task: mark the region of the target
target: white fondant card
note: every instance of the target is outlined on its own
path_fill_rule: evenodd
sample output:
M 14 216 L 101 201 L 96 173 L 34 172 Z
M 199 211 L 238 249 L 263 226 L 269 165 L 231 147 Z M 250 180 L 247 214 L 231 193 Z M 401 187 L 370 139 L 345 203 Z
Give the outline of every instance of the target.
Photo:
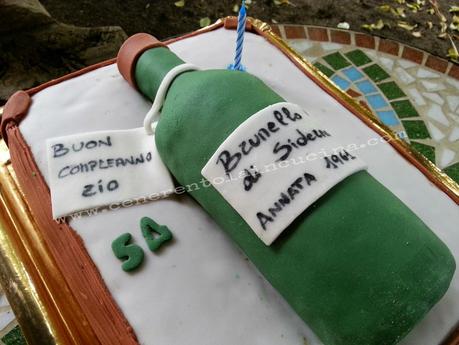
M 103 131 L 84 133 L 69 136 L 47 139 L 47 150 L 49 181 L 52 202 L 53 218 L 55 219 L 82 211 L 104 207 L 111 209 L 117 209 L 123 206 L 127 207 L 137 203 L 156 200 L 174 192 L 174 186 L 171 176 L 160 158 L 156 148 L 154 137 L 146 134 L 144 127 L 135 129 Z
M 366 168 L 365 164 L 351 152 L 336 142 L 331 131 L 316 121 L 297 105 L 289 103 L 277 103 L 258 112 L 244 122 L 224 141 L 202 170 L 202 174 L 222 195 L 241 216 L 266 245 L 270 245 L 298 215 L 335 185 L 351 174 Z

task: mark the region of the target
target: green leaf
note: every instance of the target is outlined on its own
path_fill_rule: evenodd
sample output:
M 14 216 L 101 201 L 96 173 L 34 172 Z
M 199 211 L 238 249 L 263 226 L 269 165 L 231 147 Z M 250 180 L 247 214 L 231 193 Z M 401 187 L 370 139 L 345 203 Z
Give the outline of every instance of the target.
M 183 7 L 185 6 L 185 2 L 184 0 L 180 0 L 176 2 L 173 4 L 177 7 Z
M 377 8 L 382 12 L 390 12 L 392 8 L 390 5 L 384 4 L 385 5 L 381 5 Z
M 276 6 L 285 5 L 286 5 L 290 4 L 289 0 L 275 0 L 273 1 Z
M 199 22 L 200 26 L 201 27 L 205 27 L 210 25 L 211 23 L 211 19 L 208 17 L 204 17 L 206 18 L 201 18 Z

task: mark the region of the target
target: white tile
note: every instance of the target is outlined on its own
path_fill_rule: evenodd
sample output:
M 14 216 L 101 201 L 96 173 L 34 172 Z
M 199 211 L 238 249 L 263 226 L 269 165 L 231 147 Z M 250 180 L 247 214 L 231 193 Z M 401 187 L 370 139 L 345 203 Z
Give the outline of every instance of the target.
M 2 308 L 2 309 L 9 306 L 9 303 L 7 299 L 5 294 L 4 293 L 0 293 L 0 308 Z
M 449 141 L 452 142 L 459 140 L 459 127 L 455 126 L 457 127 L 454 127 L 450 134 L 448 138 Z
M 452 112 L 454 112 L 457 108 L 459 105 L 459 96 L 447 96 L 446 99 L 449 107 Z
M 441 107 L 440 106 L 436 104 L 432 104 L 427 112 L 427 116 L 436 121 L 446 126 L 448 126 L 450 122 L 449 121 L 444 114 Z
M 364 50 L 365 54 L 372 58 L 373 60 L 378 59 L 379 59 L 378 54 L 375 54 L 377 53 L 373 50 Z
M 446 82 L 453 86 L 456 90 L 459 90 L 459 81 L 455 79 L 448 77 L 449 78 L 445 78 Z
M 454 120 L 459 123 L 459 114 L 455 113 L 451 113 L 449 112 L 448 114 L 450 118 Z
M 428 122 L 427 125 L 429 132 L 431 135 L 432 139 L 433 139 L 436 141 L 441 141 L 445 136 L 443 132 L 437 127 L 432 123 Z
M 421 83 L 427 91 L 431 92 L 436 91 L 444 90 L 446 88 L 444 84 L 439 82 L 435 82 L 427 81 L 423 80 L 425 81 L 421 81 Z
M 441 150 L 439 162 L 439 167 L 443 169 L 444 168 L 448 166 L 454 159 L 456 154 L 455 152 L 448 148 L 444 148 Z
M 382 65 L 388 70 L 391 71 L 393 68 L 395 62 L 394 59 L 383 57 L 379 57 L 379 60 Z
M 292 40 L 288 40 L 289 45 L 293 47 L 296 50 L 301 53 L 303 53 L 309 49 L 313 46 L 313 43 L 312 42 L 305 39 L 290 39 Z
M 343 46 L 343 45 L 335 43 L 325 42 L 327 43 L 322 43 L 321 46 L 325 51 L 338 50 L 340 50 Z
M 12 322 L 14 321 L 15 317 L 14 313 L 10 310 L 10 311 L 3 313 L 2 314 L 0 320 L 0 329 L 4 329 L 6 327 Z
M 304 56 L 304 58 L 308 61 L 312 63 L 313 62 L 318 59 L 318 57 L 312 56 Z
M 412 100 L 413 100 L 415 104 L 419 106 L 423 106 L 427 104 L 426 103 L 424 99 L 420 93 L 416 88 L 411 88 L 407 90 L 407 92 Z
M 396 67 L 395 70 L 396 74 L 395 74 L 397 78 L 405 84 L 409 84 L 415 81 L 416 79 L 413 77 L 401 67 Z
M 430 93 L 424 92 L 423 95 L 430 100 L 440 105 L 443 105 L 445 101 L 444 100 L 442 97 L 435 93 Z
M 403 59 L 399 59 L 398 62 L 398 64 L 402 67 L 406 69 L 409 68 L 416 66 L 418 66 L 418 65 L 410 61 Z
M 423 68 L 419 68 L 417 72 L 417 77 L 420 78 L 437 78 L 441 76 L 438 74 Z

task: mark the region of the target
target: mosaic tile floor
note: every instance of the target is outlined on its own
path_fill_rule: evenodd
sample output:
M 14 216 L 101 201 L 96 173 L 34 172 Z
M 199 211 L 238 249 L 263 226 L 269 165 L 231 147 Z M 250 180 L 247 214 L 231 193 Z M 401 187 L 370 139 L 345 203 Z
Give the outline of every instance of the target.
M 459 80 L 453 77 L 399 56 L 353 45 L 326 41 L 315 41 L 304 38 L 287 38 L 288 29 L 280 32 L 291 46 L 310 61 L 339 87 L 368 107 L 378 118 L 412 146 L 439 167 L 454 180 L 459 183 Z

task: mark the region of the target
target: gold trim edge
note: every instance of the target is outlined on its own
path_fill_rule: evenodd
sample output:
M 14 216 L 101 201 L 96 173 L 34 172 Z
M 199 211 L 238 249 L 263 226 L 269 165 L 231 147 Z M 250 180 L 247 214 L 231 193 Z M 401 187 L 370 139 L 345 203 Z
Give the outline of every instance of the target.
M 26 339 L 29 344 L 56 345 L 60 343 L 50 322 L 48 313 L 44 303 L 37 291 L 36 286 L 29 273 L 30 269 L 29 265 L 31 258 L 27 256 L 27 251 L 19 237 L 18 227 L 29 221 L 29 219 L 24 219 L 18 201 L 20 194 L 13 176 L 11 175 L 8 153 L 5 143 L 1 139 L 0 144 L 0 256 L 1 263 L 0 268 L 0 282 Z

